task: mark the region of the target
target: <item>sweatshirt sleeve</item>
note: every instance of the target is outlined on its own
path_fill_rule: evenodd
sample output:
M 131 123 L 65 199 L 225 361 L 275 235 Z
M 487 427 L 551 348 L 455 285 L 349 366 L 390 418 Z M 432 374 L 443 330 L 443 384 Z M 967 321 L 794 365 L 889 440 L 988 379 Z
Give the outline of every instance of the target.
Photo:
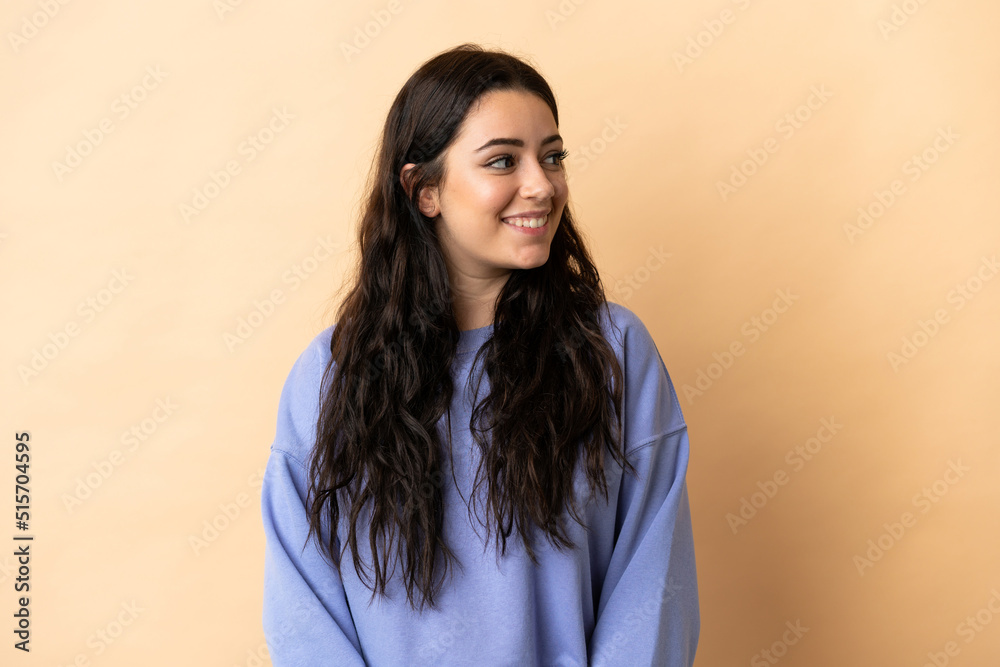
M 690 667 L 693 663 L 700 630 L 700 620 L 693 535 L 686 480 L 689 455 L 688 431 L 671 381 L 654 342 L 645 326 L 629 310 L 618 308 L 626 325 L 621 353 L 626 377 L 623 417 L 626 431 L 626 456 L 638 473 L 624 472 L 619 490 L 613 549 L 599 597 L 594 629 L 589 642 L 590 667 L 633 665 Z
M 276 667 L 311 667 L 322 664 L 364 667 L 359 641 L 339 574 L 317 548 L 315 533 L 306 545 L 309 527 L 306 504 L 308 486 L 306 461 L 313 445 L 319 402 L 319 386 L 325 363 L 319 336 L 296 362 L 282 390 L 275 441 L 271 448 L 262 484 L 261 507 L 266 542 L 264 576 L 263 628 L 272 664 Z M 330 534 L 326 526 L 324 539 Z
M 640 476 L 638 481 L 626 472 L 621 486 L 619 512 L 620 532 L 616 541 L 602 591 L 589 651 L 592 667 L 619 665 L 643 665 L 671 667 L 690 667 L 693 663 L 700 627 L 693 537 L 685 478 L 688 455 L 688 428 L 661 436 L 632 451 L 628 456 Z

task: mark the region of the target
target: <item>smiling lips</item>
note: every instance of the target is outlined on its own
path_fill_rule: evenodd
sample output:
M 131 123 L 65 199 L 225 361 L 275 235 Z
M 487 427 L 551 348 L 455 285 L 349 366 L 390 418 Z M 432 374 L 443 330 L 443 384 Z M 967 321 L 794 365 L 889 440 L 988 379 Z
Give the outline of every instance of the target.
M 525 213 L 503 219 L 504 223 L 519 227 L 536 228 L 543 227 L 547 222 L 549 212 L 535 211 L 530 211 Z

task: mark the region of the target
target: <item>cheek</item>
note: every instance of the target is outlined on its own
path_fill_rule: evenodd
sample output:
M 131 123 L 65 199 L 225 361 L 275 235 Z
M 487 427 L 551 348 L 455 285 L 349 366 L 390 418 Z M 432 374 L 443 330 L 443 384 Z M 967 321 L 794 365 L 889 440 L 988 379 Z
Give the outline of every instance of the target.
M 460 207 L 476 218 L 499 217 L 500 213 L 508 208 L 508 204 L 515 193 L 510 187 L 502 184 L 501 179 L 481 178 L 470 178 L 464 180 L 451 190 L 450 195 L 451 205 Z
M 484 212 L 497 218 L 508 209 L 511 201 L 516 195 L 516 189 L 508 185 L 503 184 L 500 179 L 494 179 L 495 183 L 483 183 L 479 189 L 479 200 L 484 210 Z
M 565 176 L 560 176 L 553 179 L 552 182 L 555 192 L 554 198 L 559 199 L 565 201 L 568 197 L 569 188 Z
M 517 192 L 516 184 L 510 179 L 499 178 L 494 175 L 482 174 L 483 175 L 467 179 L 463 184 L 467 203 L 497 214 L 507 209 L 511 200 L 516 196 Z

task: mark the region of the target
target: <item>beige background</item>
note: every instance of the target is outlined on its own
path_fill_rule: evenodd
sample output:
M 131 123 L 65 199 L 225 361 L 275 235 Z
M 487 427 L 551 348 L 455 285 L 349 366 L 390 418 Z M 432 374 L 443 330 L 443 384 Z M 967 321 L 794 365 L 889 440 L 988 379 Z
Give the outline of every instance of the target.
M 993 665 L 1000 659 L 1000 598 L 997 430 L 999 286 L 989 263 L 998 253 L 1000 8 L 989 0 L 795 0 L 463 2 L 164 2 L 9 0 L 0 11 L 2 86 L 0 101 L 0 308 L 3 318 L 0 610 L 4 665 L 268 665 L 260 622 L 263 552 L 258 496 L 282 384 L 297 355 L 330 320 L 332 299 L 351 260 L 358 196 L 387 107 L 409 74 L 428 57 L 466 40 L 499 46 L 533 59 L 556 91 L 569 158 L 572 205 L 593 246 L 610 298 L 636 311 L 653 334 L 680 396 L 693 443 L 689 476 L 702 611 L 698 666 L 769 664 L 760 651 L 775 650 L 781 665 L 923 665 L 931 653 L 955 666 Z M 19 430 L 31 433 L 32 636 L 30 657 L 13 649 L 13 437 Z M 786 621 L 809 629 L 794 645 L 782 645 Z M 881 215 L 856 228 L 859 206 Z M 770 312 L 782 289 L 793 304 Z M 810 460 L 796 458 L 795 448 L 813 447 Z M 821 419 L 839 424 L 831 438 Z

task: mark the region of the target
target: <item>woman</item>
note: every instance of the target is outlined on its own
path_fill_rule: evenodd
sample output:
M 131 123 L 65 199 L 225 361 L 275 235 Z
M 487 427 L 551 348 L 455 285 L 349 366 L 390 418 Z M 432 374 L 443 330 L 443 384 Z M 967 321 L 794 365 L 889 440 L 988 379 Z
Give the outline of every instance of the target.
M 625 307 L 607 303 L 597 271 L 570 214 L 556 102 L 548 85 L 532 67 L 511 55 L 464 44 L 425 63 L 404 85 L 388 113 L 361 222 L 359 270 L 332 326 L 318 336 L 295 363 L 282 392 L 277 429 L 261 491 L 266 543 L 263 625 L 273 663 L 278 667 L 326 665 L 692 665 L 699 632 L 696 574 L 686 483 L 689 438 L 677 397 L 654 343 L 641 321 Z

